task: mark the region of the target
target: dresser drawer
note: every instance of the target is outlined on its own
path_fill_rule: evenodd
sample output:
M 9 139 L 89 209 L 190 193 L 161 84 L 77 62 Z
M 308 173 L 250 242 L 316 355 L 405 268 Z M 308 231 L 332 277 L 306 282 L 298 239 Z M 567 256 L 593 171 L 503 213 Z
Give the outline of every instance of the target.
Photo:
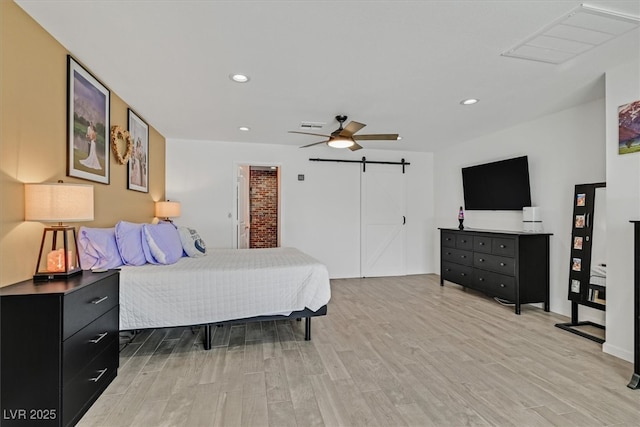
M 515 256 L 515 252 L 516 240 L 512 238 L 492 238 L 492 254 L 504 256 L 508 256 L 512 257 Z
M 442 232 L 441 235 L 441 244 L 444 248 L 445 247 L 455 248 L 456 235 L 453 233 Z
M 456 248 L 460 249 L 471 250 L 472 250 L 473 246 L 473 238 L 471 235 L 463 234 L 456 234 Z
M 63 302 L 63 340 L 65 340 L 79 330 L 117 305 L 118 305 L 118 275 L 113 275 L 65 295 Z
M 492 238 L 485 236 L 473 236 L 473 250 L 477 252 L 491 253 L 492 249 Z
M 85 412 L 80 410 L 88 408 L 115 377 L 116 376 L 119 361 L 118 348 L 118 340 L 113 340 L 102 353 L 95 358 L 71 381 L 63 386 L 63 422 L 65 426 L 72 421 L 77 422 L 77 416 Z
M 85 366 L 106 348 L 115 340 L 117 340 L 119 331 L 119 307 L 115 307 L 63 342 L 63 380 L 65 384 L 72 380 Z
M 447 262 L 443 262 L 441 274 L 443 279 L 465 286 L 468 286 L 472 283 L 473 269 L 472 267 Z
M 474 281 L 479 287 L 478 289 L 490 296 L 494 296 L 506 299 L 509 301 L 515 301 L 515 289 L 516 285 L 514 277 L 477 269 L 474 269 Z
M 442 248 L 442 260 L 450 262 L 464 265 L 468 266 L 472 266 L 473 262 L 472 252 L 457 249 L 449 248 Z
M 512 258 L 480 253 L 474 253 L 473 266 L 481 269 L 488 270 L 507 275 L 514 276 L 515 274 L 515 260 Z

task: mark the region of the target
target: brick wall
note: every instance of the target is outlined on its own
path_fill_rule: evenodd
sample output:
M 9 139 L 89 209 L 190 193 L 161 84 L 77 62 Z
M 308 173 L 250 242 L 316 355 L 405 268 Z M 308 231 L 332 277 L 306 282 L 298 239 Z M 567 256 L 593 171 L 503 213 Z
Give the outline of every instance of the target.
M 250 170 L 250 211 L 251 217 L 250 240 L 250 248 L 266 248 L 277 247 L 278 243 L 277 237 L 278 235 L 278 190 L 277 171 L 273 170 Z

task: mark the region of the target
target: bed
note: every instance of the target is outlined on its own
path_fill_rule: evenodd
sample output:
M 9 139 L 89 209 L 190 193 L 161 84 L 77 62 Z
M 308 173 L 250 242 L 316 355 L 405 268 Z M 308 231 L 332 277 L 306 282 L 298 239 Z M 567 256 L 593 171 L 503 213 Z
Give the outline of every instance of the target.
M 83 269 L 120 268 L 120 331 L 186 326 L 204 326 L 204 348 L 211 349 L 211 329 L 214 325 L 293 318 L 305 320 L 305 340 L 311 340 L 311 317 L 325 315 L 331 295 L 330 282 L 326 266 L 296 248 L 244 249 L 204 249 L 205 245 L 193 230 L 188 230 L 182 244 L 176 227 L 168 224 L 136 224 L 120 222 L 112 229 L 80 229 L 79 244 Z

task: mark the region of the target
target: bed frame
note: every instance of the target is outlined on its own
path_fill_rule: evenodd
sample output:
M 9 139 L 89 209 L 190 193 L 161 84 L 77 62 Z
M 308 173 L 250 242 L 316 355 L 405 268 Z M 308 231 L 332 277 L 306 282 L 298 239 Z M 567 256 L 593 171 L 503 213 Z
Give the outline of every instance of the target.
M 291 319 L 301 320 L 303 317 L 305 320 L 305 341 L 311 340 L 311 317 L 322 316 L 326 315 L 327 311 L 327 305 L 324 305 L 314 312 L 309 309 L 305 309 L 300 311 L 293 311 L 289 316 L 281 315 L 260 316 L 248 318 L 231 320 L 202 325 L 204 328 L 204 335 L 203 342 L 205 350 L 211 350 L 211 345 L 212 334 L 211 327 L 214 326 L 219 326 L 264 321 L 269 321 Z

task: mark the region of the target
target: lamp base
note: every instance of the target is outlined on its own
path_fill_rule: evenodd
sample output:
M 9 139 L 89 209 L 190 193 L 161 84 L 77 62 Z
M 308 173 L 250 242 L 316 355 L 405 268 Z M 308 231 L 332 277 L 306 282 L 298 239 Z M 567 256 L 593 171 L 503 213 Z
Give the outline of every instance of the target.
M 33 277 L 33 282 L 43 282 L 57 280 L 65 280 L 68 278 L 82 273 L 82 269 L 78 268 L 65 272 L 37 272 Z

